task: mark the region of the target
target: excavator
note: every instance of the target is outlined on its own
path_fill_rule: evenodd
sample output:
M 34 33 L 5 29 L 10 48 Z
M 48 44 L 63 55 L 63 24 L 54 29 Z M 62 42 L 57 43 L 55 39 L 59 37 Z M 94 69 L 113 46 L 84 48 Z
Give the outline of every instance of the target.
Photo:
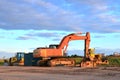
M 93 54 L 91 49 L 89 49 L 90 43 L 90 33 L 88 32 L 86 32 L 86 35 L 81 35 L 84 33 L 73 33 L 66 36 L 61 40 L 60 44 L 57 45 L 53 44 L 48 46 L 50 47 L 40 47 L 34 50 L 33 53 L 33 57 L 35 58 L 39 58 L 41 59 L 37 61 L 37 65 L 42 66 L 44 65 L 53 66 L 61 65 L 66 66 L 75 66 L 75 60 L 71 58 L 66 57 L 66 53 L 65 55 L 68 45 L 69 42 L 75 40 L 84 40 L 84 57 L 80 64 L 81 67 L 94 67 L 98 64 L 101 63 L 99 64 L 103 63 L 100 57 L 101 56 L 94 55 L 96 54 Z M 97 56 L 97 58 L 95 57 Z M 98 60 L 99 59 L 101 60 Z

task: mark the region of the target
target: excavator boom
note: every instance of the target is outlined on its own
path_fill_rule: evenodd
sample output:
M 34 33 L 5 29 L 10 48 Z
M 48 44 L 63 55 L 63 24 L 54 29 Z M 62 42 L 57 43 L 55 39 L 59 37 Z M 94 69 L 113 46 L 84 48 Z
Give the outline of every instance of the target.
M 70 34 L 64 37 L 60 43 L 60 46 L 59 44 L 58 49 L 63 49 L 66 45 L 66 49 L 64 51 L 65 53 L 69 42 L 69 41 L 76 40 L 85 40 L 85 45 L 84 43 L 85 47 L 84 56 L 87 57 L 88 57 L 89 53 L 88 51 L 90 44 L 90 33 L 88 32 L 87 31 L 86 36 L 81 36 L 82 33 L 75 34 L 74 32 L 74 34 Z

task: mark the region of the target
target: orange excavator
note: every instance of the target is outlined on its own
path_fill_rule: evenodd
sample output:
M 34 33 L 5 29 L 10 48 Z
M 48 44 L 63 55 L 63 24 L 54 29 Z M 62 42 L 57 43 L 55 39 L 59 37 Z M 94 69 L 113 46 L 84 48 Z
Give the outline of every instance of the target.
M 84 40 L 85 44 L 84 47 L 85 45 L 84 53 L 84 57 L 81 63 L 80 64 L 81 67 L 94 67 L 96 64 L 95 59 L 94 61 L 93 55 L 91 58 L 90 53 L 90 48 L 89 50 L 90 42 L 90 33 L 88 32 L 87 31 L 86 35 L 82 35 L 82 33 L 76 33 L 70 34 L 64 37 L 61 41 L 59 45 L 49 45 L 49 47 L 40 47 L 34 50 L 33 53 L 33 57 L 36 58 L 41 58 L 38 62 L 37 60 L 37 65 L 42 66 L 46 65 L 51 66 L 63 65 L 66 66 L 75 66 L 75 60 L 71 58 L 66 57 L 66 53 L 65 55 L 68 45 L 68 43 L 73 40 Z

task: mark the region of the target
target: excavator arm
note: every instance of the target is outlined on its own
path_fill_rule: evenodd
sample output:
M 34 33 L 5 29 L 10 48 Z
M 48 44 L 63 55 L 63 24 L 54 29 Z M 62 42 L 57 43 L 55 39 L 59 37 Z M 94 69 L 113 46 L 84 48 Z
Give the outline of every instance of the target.
M 81 35 L 83 33 L 71 34 L 70 34 L 64 37 L 60 43 L 60 45 L 56 48 L 60 49 L 64 49 L 64 52 L 66 52 L 68 45 L 69 41 L 76 40 L 84 40 L 85 42 L 85 48 L 84 53 L 84 57 L 88 58 L 89 54 L 88 50 L 90 45 L 90 33 L 88 31 L 85 36 Z

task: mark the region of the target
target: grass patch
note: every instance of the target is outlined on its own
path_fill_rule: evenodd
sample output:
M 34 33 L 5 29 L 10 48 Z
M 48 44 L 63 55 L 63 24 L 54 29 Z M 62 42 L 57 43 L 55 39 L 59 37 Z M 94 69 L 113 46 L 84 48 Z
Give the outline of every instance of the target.
M 81 57 L 74 57 L 71 59 L 74 59 L 76 63 L 77 64 L 81 64 L 79 63 L 83 60 L 82 59 Z
M 4 63 L 4 60 L 2 59 L 0 59 L 0 65 L 1 67 Z
M 120 67 L 120 57 L 108 57 L 109 65 L 110 66 L 116 66 Z
M 99 66 L 103 66 L 110 67 L 108 66 L 116 67 L 120 67 L 120 57 L 107 57 L 107 58 L 109 62 L 109 64 L 102 64 Z M 73 58 L 76 62 L 76 64 L 80 64 L 80 63 L 82 59 L 81 57 L 72 57 L 72 60 Z

